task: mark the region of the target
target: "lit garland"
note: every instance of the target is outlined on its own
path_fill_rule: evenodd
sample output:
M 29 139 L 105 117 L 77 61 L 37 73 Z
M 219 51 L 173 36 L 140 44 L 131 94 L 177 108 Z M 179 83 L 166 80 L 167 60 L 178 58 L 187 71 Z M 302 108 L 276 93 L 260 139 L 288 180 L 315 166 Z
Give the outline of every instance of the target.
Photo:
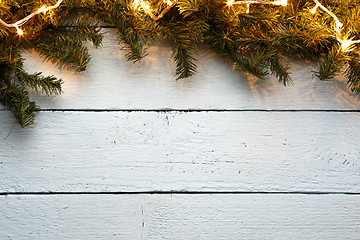
M 25 128 L 33 123 L 37 104 L 30 99 L 27 88 L 40 89 L 48 95 L 60 94 L 62 81 L 53 76 L 43 77 L 40 73 L 30 74 L 22 68 L 24 59 L 20 56 L 23 49 L 31 49 L 37 51 L 49 60 L 53 60 L 79 71 L 85 70 L 91 58 L 85 43 L 91 41 L 95 47 L 100 47 L 103 35 L 97 21 L 117 28 L 119 40 L 129 51 L 126 55 L 126 60 L 139 61 L 146 55 L 146 48 L 161 38 L 172 40 L 173 58 L 176 64 L 175 75 L 177 79 L 184 79 L 193 76 L 196 72 L 196 53 L 198 44 L 204 43 L 233 63 L 236 70 L 252 74 L 261 79 L 270 74 L 274 75 L 284 86 L 292 83 L 288 64 L 283 62 L 286 56 L 291 56 L 318 61 L 318 71 L 313 73 L 319 80 L 330 80 L 342 71 L 352 92 L 360 94 L 360 52 L 354 52 L 360 48 L 359 0 L 349 0 L 349 9 L 345 9 L 343 4 L 327 5 L 321 5 L 322 0 L 300 1 L 293 0 L 294 6 L 286 0 L 146 0 L 106 1 L 46 0 L 50 6 L 41 6 L 46 2 L 37 0 L 0 0 L 0 10 L 12 14 L 11 20 L 5 19 L 8 23 L 0 19 L 0 103 L 11 110 L 20 125 Z M 66 7 L 54 10 L 63 16 L 72 10 L 89 16 L 73 23 L 79 27 L 56 26 L 56 21 L 47 16 L 49 10 L 54 15 L 53 10 L 66 2 Z M 251 15 L 247 14 L 256 6 L 263 6 Z M 27 34 L 26 38 L 14 37 L 16 30 L 19 35 Z M 19 7 L 26 3 L 26 15 Z M 344 12 L 337 14 L 341 7 Z M 310 15 L 317 13 L 315 19 Z
M 341 32 L 343 28 L 343 24 L 339 20 L 335 14 L 331 12 L 325 7 L 317 0 L 313 0 L 316 4 L 311 10 L 309 9 L 312 14 L 315 14 L 317 9 L 320 8 L 334 19 L 336 24 L 335 23 L 336 39 L 341 45 L 343 52 L 353 51 L 352 45 L 355 44 L 360 43 L 360 40 L 347 39 L 342 36 Z M 23 36 L 24 32 L 19 27 L 23 25 L 36 15 L 59 7 L 63 0 L 58 0 L 57 3 L 51 6 L 43 6 L 26 17 L 14 23 L 9 24 L 0 19 L 0 24 L 10 28 L 16 28 L 18 34 Z M 133 6 L 135 10 L 142 9 L 147 14 L 155 21 L 161 19 L 175 4 L 176 6 L 176 1 L 172 2 L 171 0 L 164 0 L 168 6 L 157 16 L 153 14 L 151 9 L 148 3 L 143 0 L 133 0 Z M 246 13 L 249 13 L 250 5 L 253 4 L 269 4 L 281 6 L 287 6 L 287 0 L 263 1 L 250 0 L 248 1 L 241 1 L 229 0 L 225 3 L 228 7 L 232 7 L 234 5 L 247 5 L 247 9 Z
M 11 28 L 16 28 L 17 32 L 19 35 L 23 35 L 24 34 L 23 30 L 19 29 L 21 28 L 19 27 L 23 25 L 36 15 L 42 13 L 44 13 L 48 11 L 56 8 L 59 7 L 63 0 L 57 0 L 59 1 L 55 4 L 51 6 L 47 6 L 45 5 L 40 8 L 24 18 L 14 23 L 10 24 L 8 24 L 1 19 L 0 18 L 0 23 L 5 26 Z
M 346 52 L 354 50 L 350 47 L 354 44 L 359 43 L 360 43 L 360 40 L 355 40 L 347 39 L 343 38 L 341 32 L 343 28 L 343 25 L 339 20 L 335 14 L 331 12 L 325 7 L 317 0 L 314 0 L 315 4 L 316 3 L 315 7 L 310 10 L 310 11 L 313 15 L 319 7 L 328 14 L 334 19 L 336 24 L 334 28 L 335 28 L 336 33 L 336 37 L 337 41 L 341 44 L 342 49 L 345 53 Z
M 134 0 L 133 5 L 133 6 L 136 10 L 141 8 L 155 21 L 160 19 L 174 6 L 176 2 L 172 2 L 171 0 L 167 0 L 166 2 L 168 6 L 157 16 L 155 16 L 152 12 L 151 8 L 150 7 L 147 3 L 142 0 Z M 164 1 L 165 3 L 165 0 Z

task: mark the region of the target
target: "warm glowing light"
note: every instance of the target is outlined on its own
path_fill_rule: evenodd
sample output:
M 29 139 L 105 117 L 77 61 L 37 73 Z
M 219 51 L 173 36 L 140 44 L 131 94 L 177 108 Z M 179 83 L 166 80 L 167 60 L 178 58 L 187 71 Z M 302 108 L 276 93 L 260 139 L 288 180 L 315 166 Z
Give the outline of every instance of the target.
M 150 6 L 143 0 L 134 0 L 132 4 L 135 9 L 139 8 L 139 7 L 143 9 L 146 13 L 149 16 L 155 21 L 160 19 L 176 4 L 176 0 L 175 1 L 167 0 L 163 0 L 164 4 L 166 2 L 168 6 L 157 16 L 152 13 L 152 10 Z
M 287 0 L 279 0 L 277 1 L 276 1 L 272 4 L 276 5 L 287 6 Z
M 334 19 L 336 24 L 334 28 L 335 28 L 336 33 L 336 37 L 337 41 L 341 44 L 342 51 L 344 52 L 348 52 L 353 50 L 355 48 L 352 48 L 353 44 L 358 43 L 360 43 L 360 40 L 352 41 L 354 40 L 343 38 L 341 32 L 343 28 L 343 25 L 339 20 L 335 14 L 331 12 L 325 7 L 317 0 L 313 0 L 316 4 L 316 6 L 312 9 L 309 11 L 314 14 L 319 6 L 320 8 Z
M 133 2 L 133 6 L 136 10 L 137 9 L 140 7 L 148 13 L 150 14 L 151 10 L 150 6 L 145 2 L 142 0 L 134 0 Z
M 234 4 L 234 0 L 228 0 L 226 4 L 227 4 L 228 7 L 232 6 Z
M 23 25 L 36 15 L 40 13 L 45 13 L 46 11 L 54 9 L 60 6 L 60 4 L 64 1 L 62 0 L 58 0 L 56 4 L 53 5 L 48 7 L 44 5 L 39 9 L 35 11 L 29 15 L 22 19 L 17 21 L 17 22 L 10 24 L 7 23 L 0 19 L 0 24 L 10 28 L 16 28 L 17 32 L 19 35 L 23 35 L 24 33 L 19 27 Z
M 287 6 L 287 0 L 283 0 L 269 1 L 264 1 L 252 0 L 238 1 L 232 0 L 228 0 L 226 3 L 227 6 L 230 7 L 234 5 L 237 5 L 246 4 L 246 11 L 247 15 L 250 11 L 250 8 L 251 4 L 269 4 L 283 6 Z
M 341 33 L 343 29 L 343 24 L 339 20 L 335 14 L 330 11 L 325 7 L 317 0 L 313 0 L 316 5 L 311 9 L 308 10 L 314 15 L 318 8 L 320 8 L 329 15 L 335 20 L 335 28 L 336 36 L 337 41 L 341 44 L 341 49 L 345 52 L 354 50 L 353 45 L 359 43 L 360 43 L 360 40 L 355 40 L 347 39 L 342 35 L 347 35 Z M 58 0 L 56 4 L 48 7 L 44 4 L 43 6 L 26 17 L 14 23 L 9 24 L 0 19 L 0 24 L 10 28 L 16 28 L 18 35 L 22 35 L 25 33 L 19 28 L 23 25 L 36 15 L 40 13 L 45 13 L 50 10 L 57 8 L 65 0 Z M 142 8 L 153 20 L 157 20 L 161 18 L 176 4 L 176 0 L 164 0 L 162 1 L 168 5 L 158 16 L 153 15 L 151 8 L 149 4 L 143 0 L 133 0 L 132 5 L 135 9 Z M 288 0 L 245 0 L 241 1 L 231 0 L 227 0 L 226 4 L 229 8 L 234 5 L 246 4 L 247 9 L 245 13 L 249 13 L 251 4 L 269 4 L 281 6 L 288 6 Z
M 16 24 L 15 27 L 17 31 L 18 35 L 20 35 L 20 36 L 24 34 L 24 33 Z
M 144 10 L 148 12 L 152 11 L 151 10 L 150 6 L 146 3 L 143 1 L 141 1 L 141 5 Z
M 341 47 L 343 52 L 351 51 L 350 47 L 353 45 L 353 41 L 351 40 L 342 40 L 341 43 Z
M 141 2 L 141 0 L 134 0 L 133 2 L 133 6 L 136 10 L 138 8 Z
M 319 6 L 318 2 L 315 7 L 310 10 L 311 13 L 314 14 L 315 14 L 316 11 Z
M 47 5 L 43 5 L 39 10 L 38 8 L 38 11 L 44 13 L 48 10 L 46 6 Z
M 360 43 L 360 40 L 354 40 L 356 41 L 352 40 L 347 39 L 343 40 L 340 40 L 341 46 L 343 52 L 348 52 L 354 50 L 354 49 L 353 45 L 357 43 Z
M 315 0 L 313 1 L 317 4 L 316 5 L 312 10 L 310 10 L 311 13 L 315 13 L 318 7 L 319 7 L 328 14 L 334 19 L 336 23 L 336 27 L 335 28 L 337 29 L 335 29 L 340 36 L 340 31 L 343 25 L 339 20 L 336 15 L 331 12 L 325 7 L 317 0 Z

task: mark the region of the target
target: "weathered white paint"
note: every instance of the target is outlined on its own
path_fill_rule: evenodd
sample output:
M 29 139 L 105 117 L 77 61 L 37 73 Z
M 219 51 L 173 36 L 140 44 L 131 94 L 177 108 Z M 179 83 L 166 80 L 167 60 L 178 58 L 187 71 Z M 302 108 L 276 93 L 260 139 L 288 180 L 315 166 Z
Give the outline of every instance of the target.
M 7 139 L 0 142 L 0 191 L 168 191 L 301 191 L 360 192 L 360 147 L 358 143 L 360 132 L 360 113 L 306 112 L 164 112 L 42 112 L 37 115 L 37 120 L 33 129 L 22 129 L 16 125 Z M 13 124 L 13 120 L 4 117 L 0 122 L 1 129 L 0 138 L 4 139 L 8 134 Z M 11 113 L 2 111 L 3 115 Z
M 257 195 L 82 195 L 18 196 L 0 196 L 0 228 L 7 231 L 0 231 L 0 239 L 35 239 L 39 240 L 58 239 L 130 239 L 217 239 L 276 239 L 283 240 L 294 239 L 338 239 L 359 240 L 360 230 L 360 196 L 356 195 L 266 195 Z
M 344 77 L 334 81 L 319 81 L 313 77 L 312 72 L 316 70 L 316 64 L 302 62 L 292 63 L 293 68 L 291 70 L 295 86 L 284 87 L 271 77 L 267 80 L 258 80 L 250 75 L 245 75 L 232 71 L 230 66 L 222 59 L 206 48 L 201 48 L 198 55 L 198 74 L 192 78 L 176 81 L 174 76 L 175 66 L 171 57 L 171 48 L 165 41 L 148 49 L 149 54 L 142 62 L 134 64 L 125 60 L 125 51 L 118 45 L 114 31 L 110 30 L 105 36 L 103 48 L 91 50 L 92 63 L 84 73 L 78 73 L 58 67 L 50 63 L 46 62 L 35 53 L 24 53 L 25 60 L 25 67 L 30 72 L 41 71 L 46 75 L 54 75 L 61 78 L 66 82 L 63 86 L 64 94 L 50 98 L 35 93 L 31 95 L 38 103 L 41 108 L 110 109 L 161 109 L 165 108 L 206 109 L 320 109 L 359 109 L 359 97 L 351 93 L 347 86 Z
M 32 128 L 20 129 L 9 111 L 0 111 L 0 192 L 41 192 L 178 191 L 189 192 L 193 191 L 306 192 L 360 192 L 360 114 L 340 112 L 183 112 L 179 111 L 145 112 L 39 112 Z M 360 239 L 360 195 L 332 194 L 328 195 L 310 194 L 264 194 L 144 195 L 140 194 L 110 195 L 99 194 L 91 195 L 36 195 L 0 196 L 0 239 L 221 239 Z M 94 59 L 86 72 L 77 73 L 54 66 L 33 53 L 24 53 L 26 68 L 31 72 L 40 71 L 63 78 L 65 82 L 63 95 L 49 98 L 32 92 L 31 97 L 44 109 L 291 109 L 317 109 L 322 110 L 359 109 L 359 97 L 350 93 L 343 78 L 329 82 L 320 82 L 310 75 L 316 68 L 312 63 L 294 63 L 292 70 L 295 86 L 284 88 L 272 78 L 265 81 L 234 72 L 222 59 L 203 47 L 199 54 L 199 73 L 193 78 L 176 81 L 173 76 L 174 66 L 169 45 L 163 42 L 149 49 L 149 55 L 140 63 L 134 64 L 127 62 L 112 30 L 105 35 L 104 48 L 90 51 Z

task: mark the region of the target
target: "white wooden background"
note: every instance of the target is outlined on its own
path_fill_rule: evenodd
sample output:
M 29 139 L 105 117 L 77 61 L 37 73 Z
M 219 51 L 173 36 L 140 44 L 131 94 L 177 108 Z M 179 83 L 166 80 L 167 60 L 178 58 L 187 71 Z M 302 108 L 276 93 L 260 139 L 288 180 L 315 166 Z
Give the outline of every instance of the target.
M 198 74 L 193 78 L 176 81 L 173 77 L 175 66 L 171 58 L 170 46 L 164 41 L 149 49 L 149 55 L 140 63 L 134 64 L 125 60 L 125 51 L 118 46 L 114 31 L 110 30 L 105 37 L 103 47 L 99 50 L 91 49 L 92 63 L 85 72 L 77 73 L 45 61 L 34 52 L 24 53 L 26 69 L 30 72 L 41 71 L 46 75 L 61 77 L 65 82 L 62 95 L 49 98 L 36 92 L 31 94 L 41 108 L 33 127 L 23 129 L 16 124 L 11 112 L 3 108 L 0 113 L 0 239 L 360 239 L 360 97 L 351 93 L 346 86 L 346 79 L 339 77 L 335 81 L 323 82 L 313 78 L 311 71 L 316 70 L 316 64 L 304 62 L 293 62 L 292 75 L 295 85 L 284 88 L 271 77 L 267 80 L 259 80 L 251 76 L 231 71 L 231 66 L 211 51 L 202 46 L 198 56 Z

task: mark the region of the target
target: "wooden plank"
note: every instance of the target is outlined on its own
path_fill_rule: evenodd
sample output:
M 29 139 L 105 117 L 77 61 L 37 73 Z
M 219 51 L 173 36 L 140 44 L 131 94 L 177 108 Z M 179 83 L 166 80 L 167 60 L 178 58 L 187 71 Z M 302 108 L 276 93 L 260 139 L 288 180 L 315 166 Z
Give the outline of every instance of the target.
M 267 194 L 233 195 L 223 195 L 82 195 L 12 196 L 0 197 L 0 239 L 150 239 L 347 239 L 358 240 L 360 233 L 360 195 L 271 195 Z
M 50 98 L 34 93 L 30 95 L 36 100 L 41 108 L 60 109 L 160 109 L 168 108 L 177 109 L 359 109 L 359 98 L 348 90 L 345 78 L 339 78 L 334 81 L 319 81 L 313 77 L 312 71 L 316 71 L 316 64 L 301 62 L 293 62 L 291 71 L 295 86 L 290 86 L 285 88 L 272 77 L 267 80 L 259 80 L 254 77 L 236 72 L 232 72 L 231 67 L 221 58 L 205 47 L 201 47 L 198 55 L 198 74 L 192 78 L 176 81 L 174 76 L 175 66 L 171 56 L 171 48 L 168 43 L 162 42 L 150 48 L 149 54 L 142 62 L 134 64 L 126 61 L 125 56 L 126 51 L 119 46 L 114 30 L 110 30 L 105 36 L 103 48 L 91 50 L 92 63 L 84 73 L 75 73 L 45 61 L 33 52 L 27 52 L 22 55 L 26 58 L 25 67 L 29 72 L 41 71 L 46 75 L 54 75 L 62 78 L 65 82 L 62 95 Z
M 0 196 L 0 239 L 88 239 L 141 239 L 142 229 L 142 214 L 141 210 L 143 203 L 142 196 L 136 196 L 113 197 L 83 196 L 38 196 L 29 195 L 25 196 Z
M 9 111 L 2 111 L 0 121 L 0 139 L 5 139 L 0 142 L 0 192 L 95 191 L 251 191 L 317 191 L 340 192 L 360 192 L 360 114 L 356 113 L 321 112 L 43 112 L 39 113 L 34 128 L 21 129 L 16 124 L 7 138 L 14 121 Z

